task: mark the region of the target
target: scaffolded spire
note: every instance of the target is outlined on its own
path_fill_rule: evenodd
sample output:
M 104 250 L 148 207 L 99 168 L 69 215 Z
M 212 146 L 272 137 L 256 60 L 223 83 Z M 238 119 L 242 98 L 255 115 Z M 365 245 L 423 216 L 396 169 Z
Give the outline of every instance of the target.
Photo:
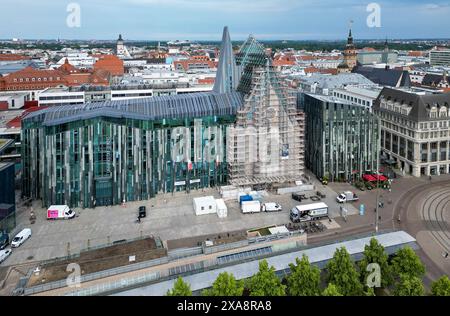
M 237 72 L 236 65 L 229 33 L 227 25 L 225 26 L 223 31 L 223 35 L 221 47 L 220 51 L 219 64 L 214 87 L 214 92 L 220 93 L 224 93 L 231 92 L 236 89 L 237 85 Z

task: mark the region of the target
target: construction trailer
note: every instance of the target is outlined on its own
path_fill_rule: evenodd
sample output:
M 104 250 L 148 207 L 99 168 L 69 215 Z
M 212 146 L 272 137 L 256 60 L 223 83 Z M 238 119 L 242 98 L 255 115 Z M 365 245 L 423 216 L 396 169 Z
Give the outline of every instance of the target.
M 216 199 L 212 196 L 208 196 L 204 197 L 194 198 L 193 201 L 194 209 L 197 216 L 202 215 L 212 214 L 216 214 L 217 212 L 217 206 Z

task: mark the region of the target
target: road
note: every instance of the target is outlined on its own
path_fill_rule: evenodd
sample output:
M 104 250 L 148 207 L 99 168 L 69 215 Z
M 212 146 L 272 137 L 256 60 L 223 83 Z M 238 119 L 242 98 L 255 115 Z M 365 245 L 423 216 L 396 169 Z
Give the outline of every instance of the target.
M 400 218 L 400 222 L 394 220 L 396 228 L 404 230 L 416 238 L 418 243 L 421 247 L 419 254 L 427 268 L 427 273 L 424 284 L 428 285 L 431 281 L 445 274 L 450 276 L 450 258 L 445 259 L 443 253 L 450 252 L 450 233 L 449 229 L 450 211 L 450 181 L 446 179 L 435 180 L 427 183 L 417 185 L 403 195 L 396 203 L 394 209 L 394 218 Z

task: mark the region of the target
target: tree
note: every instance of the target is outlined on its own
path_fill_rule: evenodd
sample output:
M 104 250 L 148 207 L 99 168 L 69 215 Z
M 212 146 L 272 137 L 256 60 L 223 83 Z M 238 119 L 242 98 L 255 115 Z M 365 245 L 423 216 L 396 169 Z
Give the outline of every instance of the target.
M 337 288 L 340 293 L 345 296 L 355 296 L 363 294 L 363 287 L 359 279 L 359 274 L 355 268 L 350 256 L 345 247 L 336 250 L 332 259 L 328 262 L 327 266 L 328 276 L 328 283 L 333 283 Z
M 431 294 L 434 296 L 450 296 L 450 282 L 449 277 L 445 275 L 436 281 L 432 283 L 431 288 Z
M 395 256 L 392 261 L 392 267 L 394 272 L 398 276 L 405 274 L 410 276 L 414 276 L 418 278 L 422 278 L 425 273 L 425 267 L 418 256 L 411 247 L 406 247 L 399 250 Z
M 322 294 L 324 296 L 343 296 L 339 291 L 337 287 L 332 283 L 330 283 L 325 289 Z
M 372 238 L 369 245 L 366 245 L 363 254 L 363 259 L 358 263 L 360 270 L 361 278 L 361 282 L 367 286 L 368 280 L 372 272 L 367 270 L 370 264 L 378 264 L 380 268 L 381 283 L 381 287 L 386 287 L 390 286 L 393 282 L 393 277 L 392 268 L 389 264 L 388 257 L 383 246 L 374 238 Z
M 242 296 L 244 288 L 243 282 L 236 280 L 232 273 L 222 272 L 217 278 L 213 284 L 212 288 L 204 291 L 202 296 Z
M 317 267 L 310 264 L 307 256 L 303 255 L 301 260 L 296 257 L 296 265 L 290 263 L 291 274 L 287 278 L 287 282 L 289 294 L 293 296 L 316 296 L 320 295 L 320 271 Z
M 166 295 L 169 296 L 192 296 L 192 292 L 189 284 L 185 283 L 181 277 L 179 277 L 175 283 L 173 289 L 168 291 Z
M 406 274 L 402 274 L 400 277 L 400 281 L 397 284 L 395 289 L 394 290 L 394 295 L 397 296 L 422 296 L 425 294 L 425 290 L 422 282 L 420 278 Z
M 258 273 L 251 277 L 248 283 L 248 289 L 250 293 L 250 296 L 281 296 L 285 295 L 286 286 L 282 284 L 280 279 L 276 276 L 274 267 L 269 268 L 268 263 L 265 259 L 259 263 L 259 269 Z

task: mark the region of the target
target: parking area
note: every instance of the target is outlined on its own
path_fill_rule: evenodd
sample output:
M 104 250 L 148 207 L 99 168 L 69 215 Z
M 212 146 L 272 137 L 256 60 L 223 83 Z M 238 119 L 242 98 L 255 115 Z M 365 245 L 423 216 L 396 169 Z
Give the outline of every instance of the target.
M 18 228 L 28 227 L 32 229 L 32 237 L 21 246 L 13 251 L 13 253 L 1 266 L 12 265 L 55 258 L 77 253 L 84 249 L 112 243 L 117 240 L 130 239 L 148 235 L 160 237 L 163 242 L 197 236 L 209 235 L 246 230 L 276 225 L 289 224 L 289 210 L 297 205 L 316 203 L 310 199 L 304 201 L 300 203 L 291 198 L 291 194 L 281 195 L 270 193 L 264 197 L 263 202 L 277 202 L 283 207 L 283 212 L 269 213 L 241 214 L 238 201 L 227 201 L 228 213 L 227 218 L 219 218 L 216 214 L 196 216 L 193 207 L 193 198 L 210 195 L 220 199 L 219 191 L 215 189 L 203 190 L 193 191 L 188 194 L 184 192 L 174 194 L 160 195 L 156 198 L 148 201 L 132 202 L 122 205 L 106 207 L 98 207 L 94 209 L 75 209 L 77 216 L 71 220 L 64 220 L 50 221 L 46 220 L 46 209 L 42 208 L 39 201 L 35 202 L 32 209 L 37 217 L 34 224 L 30 224 L 30 208 L 19 210 L 17 217 Z M 329 206 L 330 217 L 334 218 L 340 216 L 340 206 L 335 199 L 337 194 L 329 186 L 325 186 L 315 183 L 316 187 L 315 191 L 303 192 L 307 197 L 315 196 L 318 190 L 327 196 L 321 200 Z M 140 223 L 136 222 L 139 206 L 147 206 L 147 217 L 142 219 Z M 357 213 L 357 209 L 347 204 L 349 215 Z

